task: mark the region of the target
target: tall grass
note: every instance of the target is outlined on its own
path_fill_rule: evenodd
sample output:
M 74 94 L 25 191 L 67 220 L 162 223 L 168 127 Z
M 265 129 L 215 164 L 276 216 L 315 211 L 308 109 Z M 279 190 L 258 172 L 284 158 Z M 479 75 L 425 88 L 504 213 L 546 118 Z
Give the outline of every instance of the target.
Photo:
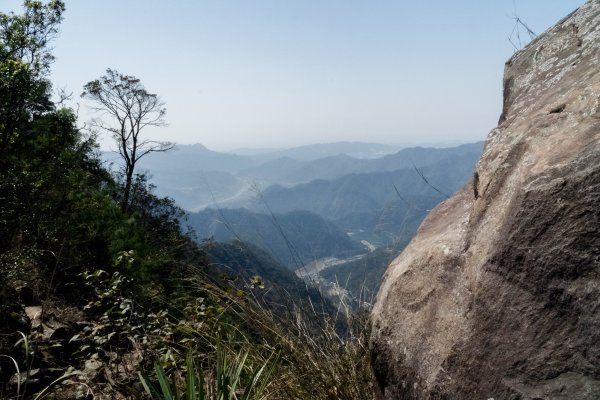
M 213 370 L 207 373 L 197 367 L 193 360 L 193 355 L 190 351 L 185 359 L 186 375 L 183 384 L 183 397 L 187 400 L 254 400 L 267 399 L 266 395 L 270 380 L 275 370 L 274 363 L 267 362 L 253 371 L 247 380 L 243 382 L 243 374 L 249 353 L 239 354 L 232 358 L 228 356 L 224 348 L 220 346 L 217 349 L 217 360 Z M 140 378 L 145 390 L 151 397 L 163 400 L 175 400 L 181 398 L 178 394 L 178 382 L 170 380 L 163 368 L 158 363 L 155 367 L 156 375 L 159 384 L 160 390 L 151 384 L 141 373 Z
M 362 400 L 372 398 L 372 380 L 368 352 L 368 312 L 364 310 L 355 313 L 349 312 L 328 313 L 323 311 L 318 305 L 290 300 L 289 304 L 266 305 L 250 295 L 241 299 L 235 291 L 204 284 L 202 278 L 191 278 L 192 284 L 195 279 L 202 296 L 212 297 L 225 307 L 212 331 L 199 334 L 204 343 L 218 343 L 212 355 L 202 354 L 200 350 L 187 354 L 185 367 L 179 366 L 168 373 L 160 369 L 154 373 L 162 391 L 153 389 L 146 378 L 147 389 L 157 398 L 164 399 L 177 398 L 174 387 L 189 398 L 206 399 L 253 399 L 276 400 L 282 399 L 315 400 L 331 400 L 335 399 Z M 191 364 L 194 359 L 202 360 L 209 367 L 197 369 L 197 364 Z M 177 370 L 186 370 L 186 379 Z M 189 397 L 190 390 L 197 397 Z

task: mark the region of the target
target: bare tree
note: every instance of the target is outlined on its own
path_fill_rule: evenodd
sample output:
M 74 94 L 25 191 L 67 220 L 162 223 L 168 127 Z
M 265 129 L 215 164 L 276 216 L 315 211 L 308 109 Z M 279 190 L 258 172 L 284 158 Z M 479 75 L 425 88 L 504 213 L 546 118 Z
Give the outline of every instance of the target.
M 143 139 L 140 135 L 143 129 L 147 127 L 161 127 L 166 125 L 165 119 L 166 109 L 164 104 L 157 95 L 147 92 L 140 80 L 132 76 L 121 74 L 117 71 L 108 68 L 106 74 L 98 79 L 87 83 L 81 96 L 91 100 L 96 104 L 94 110 L 102 113 L 109 118 L 97 118 L 90 122 L 91 127 L 110 133 L 118 145 L 118 151 L 123 161 L 125 182 L 121 208 L 124 212 L 128 211 L 136 162 L 146 155 L 153 152 L 164 152 L 173 148 L 175 143 Z

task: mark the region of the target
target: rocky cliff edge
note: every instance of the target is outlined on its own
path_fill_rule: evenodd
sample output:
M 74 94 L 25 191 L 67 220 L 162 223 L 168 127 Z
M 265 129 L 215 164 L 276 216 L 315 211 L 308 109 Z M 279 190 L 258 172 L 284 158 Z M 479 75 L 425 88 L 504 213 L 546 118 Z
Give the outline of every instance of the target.
M 372 314 L 372 356 L 378 399 L 600 399 L 600 0 L 591 0 L 547 31 L 507 61 L 504 80 L 504 109 L 497 128 L 492 129 L 471 183 L 431 212 L 409 247 L 389 266 Z

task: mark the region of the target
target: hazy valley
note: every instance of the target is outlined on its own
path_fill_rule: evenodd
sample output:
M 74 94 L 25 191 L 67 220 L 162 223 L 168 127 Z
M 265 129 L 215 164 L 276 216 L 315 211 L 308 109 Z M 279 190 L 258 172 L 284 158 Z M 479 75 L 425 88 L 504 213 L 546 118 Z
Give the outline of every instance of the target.
M 466 144 L 454 147 L 433 148 L 392 146 L 355 142 L 345 143 L 318 144 L 260 154 L 244 155 L 214 152 L 201 145 L 179 146 L 173 151 L 149 156 L 142 163 L 159 195 L 170 197 L 189 211 L 186 223 L 192 228 L 200 241 L 209 239 L 217 242 L 244 241 L 266 252 L 284 267 L 294 270 L 320 265 L 319 274 L 303 274 L 309 284 L 317 283 L 322 287 L 339 286 L 355 298 L 364 297 L 363 289 L 372 297 L 388 264 L 410 240 L 429 211 L 452 194 L 470 179 L 484 143 Z M 330 259 L 336 260 L 332 267 Z

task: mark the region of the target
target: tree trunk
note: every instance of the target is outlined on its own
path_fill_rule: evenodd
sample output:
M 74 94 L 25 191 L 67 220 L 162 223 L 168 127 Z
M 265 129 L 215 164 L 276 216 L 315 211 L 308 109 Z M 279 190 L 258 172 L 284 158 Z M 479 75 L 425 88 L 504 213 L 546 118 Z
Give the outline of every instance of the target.
M 133 166 L 127 166 L 126 169 L 126 181 L 124 190 L 123 197 L 121 204 L 121 208 L 122 212 L 127 213 L 129 210 L 129 206 L 130 194 L 132 186 L 133 172 Z

